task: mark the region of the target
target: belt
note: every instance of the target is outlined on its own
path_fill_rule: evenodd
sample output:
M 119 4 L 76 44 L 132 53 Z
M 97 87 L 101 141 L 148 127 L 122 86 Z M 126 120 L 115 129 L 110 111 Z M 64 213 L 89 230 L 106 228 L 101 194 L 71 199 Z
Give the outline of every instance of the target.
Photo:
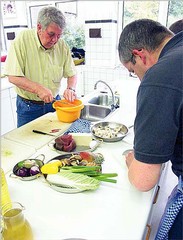
M 24 102 L 31 103 L 39 105 L 45 105 L 45 102 L 44 101 L 40 101 L 32 100 L 24 98 L 23 97 L 18 95 Z

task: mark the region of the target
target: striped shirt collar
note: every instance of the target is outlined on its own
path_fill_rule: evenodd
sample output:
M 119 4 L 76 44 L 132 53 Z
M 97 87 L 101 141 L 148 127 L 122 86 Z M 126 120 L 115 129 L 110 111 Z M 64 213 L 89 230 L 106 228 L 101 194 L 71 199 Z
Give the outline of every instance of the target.
M 38 49 L 39 48 L 47 52 L 51 52 L 55 50 L 55 46 L 53 46 L 53 47 L 49 49 L 45 49 L 42 45 L 40 41 L 37 33 L 37 29 L 35 29 L 34 34 L 35 34 L 35 38 Z

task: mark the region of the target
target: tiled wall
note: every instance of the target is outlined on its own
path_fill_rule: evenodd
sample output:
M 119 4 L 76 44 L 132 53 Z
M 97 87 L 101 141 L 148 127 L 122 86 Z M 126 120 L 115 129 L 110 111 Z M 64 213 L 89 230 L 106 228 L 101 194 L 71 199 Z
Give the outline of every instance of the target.
M 86 65 L 85 65 L 83 69 L 83 79 L 84 89 L 84 93 L 87 94 L 94 90 L 94 86 L 95 84 L 98 80 L 102 80 L 109 84 L 114 92 L 117 91 L 118 91 L 119 87 L 121 81 L 128 80 L 129 78 L 131 79 L 133 78 L 129 77 L 129 72 L 121 65 L 113 68 L 113 67 L 90 66 Z M 99 87 L 99 89 L 103 90 L 107 90 L 106 89 L 105 85 L 101 84 L 97 86 Z
M 77 66 L 78 77 L 78 81 L 76 89 L 77 93 L 77 96 L 80 97 L 87 94 L 93 92 L 95 83 L 99 80 L 103 80 L 104 81 L 111 87 L 114 92 L 119 92 L 120 86 L 122 83 L 122 81 L 130 80 L 131 81 L 138 81 L 138 80 L 131 77 L 129 77 L 129 73 L 121 64 L 116 67 L 109 67 L 97 66 L 83 65 Z M 67 86 L 67 81 L 66 79 L 62 79 L 60 93 L 62 95 Z M 108 90 L 104 84 L 101 83 L 97 85 L 97 89 L 98 89 L 102 91 L 108 91 Z
M 83 68 L 83 84 L 84 84 L 83 88 L 84 96 L 94 90 L 94 85 L 98 80 L 102 80 L 106 82 L 110 85 L 114 92 L 118 90 L 120 81 L 125 80 L 129 78 L 129 74 L 127 70 L 123 67 L 119 60 L 117 48 L 118 43 L 117 24 L 117 20 L 107 19 L 100 20 L 91 20 L 85 21 L 85 64 Z M 91 29 L 101 29 L 101 34 L 97 37 L 91 37 L 89 33 Z M 97 88 L 99 88 L 102 90 L 107 90 L 104 84 L 99 84 Z
M 85 59 L 86 65 L 97 66 L 115 66 L 116 64 L 117 41 L 117 22 L 118 21 L 109 19 L 107 20 L 93 20 L 85 21 L 85 48 L 86 54 Z M 97 38 L 97 37 L 93 38 L 89 36 L 89 33 L 91 29 L 100 29 L 101 31 L 101 36 Z

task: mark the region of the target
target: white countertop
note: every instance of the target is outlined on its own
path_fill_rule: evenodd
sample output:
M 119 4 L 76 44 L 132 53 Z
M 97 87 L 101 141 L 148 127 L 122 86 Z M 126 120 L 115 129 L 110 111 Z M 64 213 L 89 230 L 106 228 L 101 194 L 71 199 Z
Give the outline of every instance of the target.
M 10 193 L 12 200 L 22 203 L 26 207 L 25 214 L 32 227 L 35 236 L 35 240 L 59 240 L 69 238 L 81 238 L 89 240 L 114 240 L 143 239 L 143 235 L 151 208 L 156 188 L 148 192 L 143 193 L 138 191 L 128 182 L 127 169 L 122 153 L 126 150 L 132 148 L 133 136 L 133 130 L 130 128 L 129 135 L 121 141 L 113 143 L 102 143 L 95 151 L 104 154 L 103 172 L 114 172 L 118 173 L 117 184 L 102 182 L 99 188 L 95 191 L 86 191 L 81 193 L 69 194 L 58 192 L 49 187 L 42 177 L 32 181 L 23 181 L 19 179 L 12 178 L 9 176 L 15 163 L 19 161 L 24 160 L 26 156 L 15 155 L 14 161 L 8 162 L 7 158 L 2 158 L 2 167 L 5 169 L 8 163 L 8 171 L 6 171 L 6 175 Z M 26 152 L 29 159 L 31 154 L 27 149 L 35 149 L 31 158 L 43 153 L 45 156 L 45 162 L 60 154 L 47 145 L 53 138 L 45 135 L 33 134 L 32 130 L 35 126 L 43 127 L 40 130 L 49 132 L 53 127 L 58 128 L 58 122 L 56 118 L 56 114 L 51 113 L 44 116 L 28 124 L 5 135 L 4 138 L 7 141 L 15 142 L 14 148 L 17 149 L 17 144 L 22 147 L 22 151 Z M 131 118 L 129 123 L 129 117 L 124 118 L 124 113 L 128 110 L 119 109 L 111 118 L 111 122 L 119 118 L 121 122 L 132 124 L 134 120 Z M 66 129 L 66 125 L 59 122 L 62 130 Z M 22 142 L 21 139 L 21 129 L 23 129 Z M 48 119 L 51 125 L 48 124 Z M 67 127 L 71 126 L 68 123 Z

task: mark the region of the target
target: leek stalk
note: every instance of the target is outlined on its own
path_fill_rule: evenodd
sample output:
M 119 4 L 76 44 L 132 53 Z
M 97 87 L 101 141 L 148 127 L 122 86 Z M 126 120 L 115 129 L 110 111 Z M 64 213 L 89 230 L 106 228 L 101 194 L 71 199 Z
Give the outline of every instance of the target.
M 110 178 L 116 177 L 119 175 L 116 173 L 104 173 L 100 172 L 101 168 L 100 166 L 66 166 L 61 168 L 60 172 L 68 172 L 81 174 L 86 175 L 90 177 L 94 178 L 100 181 L 111 182 L 111 183 L 115 183 L 118 181 Z

